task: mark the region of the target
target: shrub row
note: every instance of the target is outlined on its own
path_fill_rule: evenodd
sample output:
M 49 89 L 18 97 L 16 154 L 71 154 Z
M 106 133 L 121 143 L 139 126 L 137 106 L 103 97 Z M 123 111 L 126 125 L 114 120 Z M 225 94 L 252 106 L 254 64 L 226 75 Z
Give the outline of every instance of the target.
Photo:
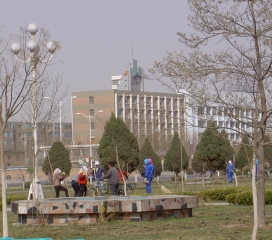
M 231 204 L 246 205 L 253 205 L 253 200 L 252 193 L 251 189 L 247 188 L 242 188 L 238 187 L 240 188 L 226 188 L 211 190 L 203 191 L 198 194 L 199 197 L 203 198 L 203 200 L 208 201 L 206 200 L 219 201 L 226 201 Z M 272 191 L 266 191 L 265 194 L 265 204 L 272 204 Z
M 227 195 L 234 194 L 242 192 L 247 191 L 250 189 L 248 188 L 237 187 L 234 187 L 230 188 L 225 188 L 210 190 L 202 191 L 197 195 L 205 201 L 209 200 L 216 201 L 225 201 Z
M 22 200 L 26 200 L 28 198 L 24 195 L 16 195 L 14 196 L 7 196 L 7 204 L 10 205 L 12 201 Z M 0 211 L 2 211 L 2 198 L 0 198 Z

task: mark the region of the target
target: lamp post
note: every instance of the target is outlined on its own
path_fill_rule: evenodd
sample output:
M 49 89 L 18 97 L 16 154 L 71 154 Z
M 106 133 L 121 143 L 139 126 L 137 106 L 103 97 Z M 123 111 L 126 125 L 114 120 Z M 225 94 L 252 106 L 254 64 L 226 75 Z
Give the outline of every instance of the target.
M 37 69 L 39 63 L 46 63 L 52 59 L 53 54 L 57 48 L 57 44 L 53 41 L 49 41 L 46 45 L 48 51 L 50 55 L 46 58 L 40 55 L 40 48 L 39 44 L 35 40 L 35 36 L 39 29 L 36 23 L 32 23 L 27 26 L 27 31 L 32 35 L 31 40 L 28 41 L 26 45 L 30 52 L 26 58 L 20 59 L 19 54 L 21 51 L 22 47 L 21 43 L 13 43 L 11 46 L 11 50 L 15 56 L 18 62 L 23 63 L 30 63 L 32 66 L 32 93 L 31 98 L 33 111 L 32 120 L 33 129 L 34 151 L 35 160 L 34 169 L 34 176 L 32 188 L 33 188 L 32 195 L 28 198 L 42 199 L 44 198 L 40 183 L 38 177 L 38 159 L 37 155 L 38 151 L 37 125 L 38 118 L 37 113 L 37 98 L 36 100 L 37 90 L 36 84 L 37 78 Z
M 103 110 L 100 110 L 96 112 L 91 116 L 92 115 L 88 115 L 88 116 L 83 113 L 75 113 L 78 115 L 82 115 L 87 119 L 89 119 L 90 135 L 90 152 L 91 166 L 92 168 L 92 154 L 93 156 L 92 147 L 92 130 L 91 123 L 91 119 L 93 119 L 96 114 L 99 113 L 103 112 Z
M 76 96 L 70 96 L 72 97 L 68 97 L 65 101 L 59 101 L 59 102 L 54 99 L 55 98 L 49 97 L 44 97 L 44 99 L 50 99 L 55 102 L 55 103 L 59 105 L 59 110 L 60 126 L 60 142 L 62 142 L 62 106 L 68 99 L 72 99 L 70 100 L 77 98 Z

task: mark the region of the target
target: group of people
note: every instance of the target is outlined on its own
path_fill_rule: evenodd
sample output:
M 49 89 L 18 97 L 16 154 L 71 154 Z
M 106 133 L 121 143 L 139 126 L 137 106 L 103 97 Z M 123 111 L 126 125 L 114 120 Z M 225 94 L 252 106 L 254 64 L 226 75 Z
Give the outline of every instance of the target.
M 110 190 L 111 195 L 118 195 L 118 191 L 119 183 L 128 180 L 128 175 L 125 171 L 117 170 L 115 166 L 114 162 L 110 161 L 108 164 L 108 170 L 106 174 L 104 174 L 104 170 L 100 165 L 99 161 L 95 161 L 95 167 L 89 169 L 85 166 L 81 167 L 79 172 L 72 178 L 71 184 L 74 190 L 74 197 L 82 197 L 87 195 L 87 186 L 88 182 L 94 185 L 101 189 L 103 186 L 103 180 L 108 179 Z M 146 192 L 151 195 L 152 192 L 151 185 L 155 172 L 154 164 L 151 158 L 149 158 L 144 160 L 144 182 L 146 186 Z M 66 197 L 69 197 L 69 195 L 67 187 L 63 186 L 62 183 L 66 176 L 65 172 L 61 171 L 59 167 L 54 170 L 53 177 L 54 187 L 56 195 L 56 198 L 59 198 L 60 191 L 64 191 Z
M 114 162 L 110 161 L 108 164 L 109 169 L 105 175 L 103 169 L 98 161 L 95 162 L 95 167 L 89 169 L 85 166 L 81 167 L 79 172 L 72 178 L 71 184 L 74 190 L 74 197 L 82 197 L 87 195 L 87 186 L 88 182 L 94 185 L 101 189 L 103 186 L 103 180 L 108 179 L 111 195 L 118 195 L 118 190 L 119 182 L 126 181 L 128 177 L 127 173 L 116 169 Z M 64 191 L 66 197 L 69 197 L 68 191 L 67 187 L 66 187 L 61 184 L 67 175 L 59 169 L 61 168 L 56 168 L 53 174 L 53 178 L 54 186 L 56 194 L 57 199 L 60 191 Z

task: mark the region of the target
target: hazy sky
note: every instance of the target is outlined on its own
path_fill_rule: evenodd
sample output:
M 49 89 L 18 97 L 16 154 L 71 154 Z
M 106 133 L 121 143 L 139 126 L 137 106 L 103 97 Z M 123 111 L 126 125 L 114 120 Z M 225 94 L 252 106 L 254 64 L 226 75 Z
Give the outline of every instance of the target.
M 61 42 L 62 48 L 54 58 L 54 62 L 59 62 L 53 67 L 49 68 L 47 72 L 57 72 L 63 75 L 63 88 L 69 84 L 69 96 L 76 91 L 87 91 L 111 89 L 110 76 L 122 74 L 128 68 L 132 58 L 132 40 L 133 42 L 133 57 L 138 60 L 138 65 L 145 69 L 145 74 L 151 68 L 156 60 L 160 60 L 169 51 L 182 51 L 182 44 L 178 42 L 177 31 L 188 31 L 188 8 L 186 0 L 105 0 L 39 0 L 2 0 L 1 5 L 1 25 L 6 27 L 1 34 L 8 38 L 9 33 L 19 33 L 19 27 L 25 27 L 32 22 L 50 31 L 52 38 Z M 163 92 L 168 90 L 156 82 L 145 82 L 145 91 L 156 91 Z

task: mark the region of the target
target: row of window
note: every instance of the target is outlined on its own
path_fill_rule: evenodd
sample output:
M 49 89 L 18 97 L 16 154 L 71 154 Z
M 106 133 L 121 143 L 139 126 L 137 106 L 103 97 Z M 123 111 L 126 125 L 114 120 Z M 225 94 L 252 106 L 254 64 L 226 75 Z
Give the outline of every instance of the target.
M 15 145 L 15 142 L 12 140 L 5 140 L 3 141 L 4 145 Z
M 159 130 L 157 131 L 165 130 L 170 131 L 175 130 L 173 131 L 178 130 L 184 127 L 184 123 L 182 123 L 181 122 L 180 127 L 178 123 L 159 123 L 161 124 L 155 123 L 146 123 L 146 130 Z M 134 122 L 132 126 L 133 128 L 133 130 L 140 130 L 145 131 L 145 124 L 139 124 Z
M 14 137 L 14 133 L 12 132 L 4 132 L 3 136 L 6 137 Z
M 157 106 L 158 104 L 158 98 L 159 100 L 159 106 L 165 106 L 165 102 L 167 107 L 172 105 L 172 98 L 156 97 L 145 97 L 145 101 L 146 105 L 151 105 L 152 101 L 153 102 L 153 106 Z M 133 104 L 137 104 L 137 96 L 124 96 L 125 104 L 130 104 L 130 99 L 132 103 Z M 123 100 L 123 96 L 122 95 L 118 95 L 117 98 L 117 103 L 120 104 L 121 104 Z M 143 96 L 139 96 L 138 98 L 139 100 L 139 104 L 142 105 L 144 104 L 144 98 Z M 177 98 L 173 98 L 173 106 L 177 106 Z M 180 105 L 181 107 L 184 103 L 184 99 L 179 99 L 180 103 Z
M 255 111 L 253 110 L 242 110 L 233 108 L 227 109 L 229 108 L 211 107 L 203 107 L 199 106 L 197 112 L 200 117 L 200 115 L 215 116 L 229 116 L 234 115 L 242 117 L 254 117 L 255 115 Z
M 228 122 L 224 121 L 214 121 L 215 125 L 219 127 L 220 128 L 232 128 L 230 129 L 237 128 L 242 128 L 240 129 L 248 128 L 252 127 L 252 123 L 251 122 L 243 123 L 245 122 L 233 121 Z M 203 120 L 199 120 L 198 123 L 198 127 L 205 128 L 207 127 L 207 121 Z
M 131 109 L 126 109 L 118 108 L 118 116 L 121 117 L 130 118 L 132 113 L 132 118 L 136 119 L 139 115 L 140 118 L 144 118 L 145 116 L 148 118 L 152 117 L 151 116 L 151 114 L 153 114 L 153 118 L 159 118 L 157 117 L 170 119 L 172 118 L 175 119 L 183 119 L 184 117 L 184 111 L 173 111 L 173 115 L 172 116 L 172 111 L 166 111 L 166 113 L 158 110 L 152 110 L 154 111 L 147 109 L 148 110 L 141 109 L 138 111 L 137 109 L 129 110 Z

